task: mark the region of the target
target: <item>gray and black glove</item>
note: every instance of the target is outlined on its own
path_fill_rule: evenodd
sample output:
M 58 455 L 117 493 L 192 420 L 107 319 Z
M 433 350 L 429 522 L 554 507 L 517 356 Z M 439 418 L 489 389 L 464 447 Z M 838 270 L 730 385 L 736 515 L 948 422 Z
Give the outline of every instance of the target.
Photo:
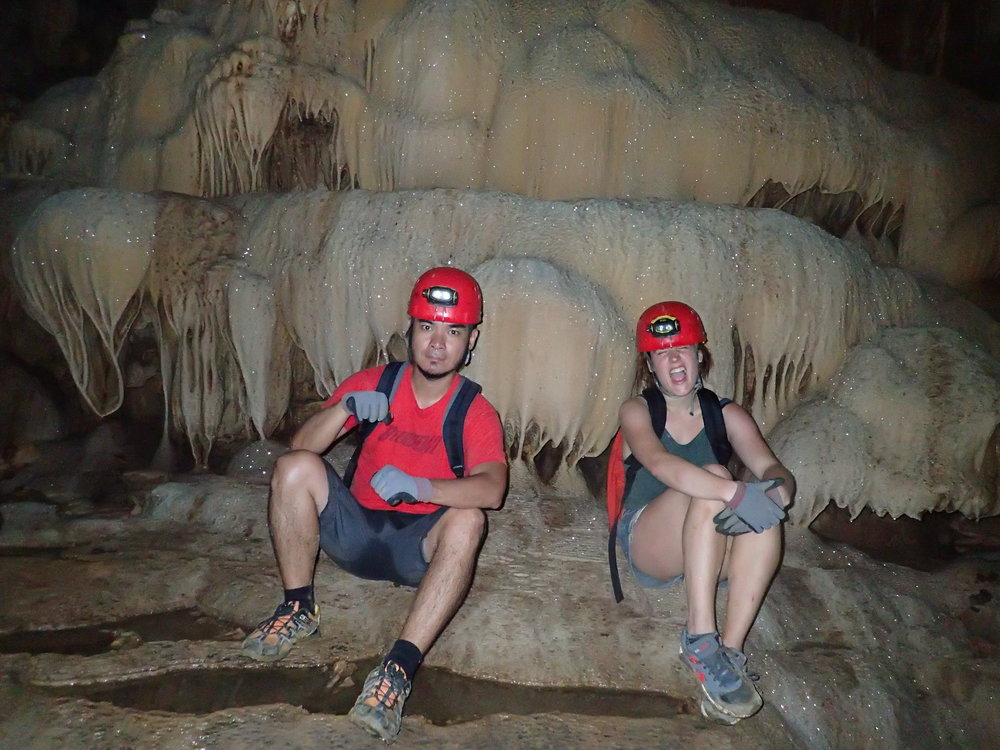
M 784 482 L 783 477 L 757 482 L 739 482 L 736 493 L 727 504 L 727 508 L 721 511 L 713 518 L 718 532 L 729 535 L 735 535 L 751 531 L 759 533 L 783 521 L 788 516 L 780 502 L 780 498 L 776 500 L 777 494 L 774 490 Z
M 346 393 L 342 401 L 346 411 L 354 416 L 360 421 L 378 422 L 386 419 L 389 414 L 389 402 L 386 395 L 378 391 L 357 391 Z
M 752 528 L 739 518 L 731 508 L 727 507 L 714 516 L 714 520 L 717 531 L 722 534 L 735 536 L 753 531 Z
M 373 474 L 371 481 L 371 486 L 380 497 L 389 505 L 396 506 L 403 502 L 411 503 L 428 501 L 431 497 L 433 490 L 430 480 L 422 477 L 414 477 L 391 465 L 387 465 Z

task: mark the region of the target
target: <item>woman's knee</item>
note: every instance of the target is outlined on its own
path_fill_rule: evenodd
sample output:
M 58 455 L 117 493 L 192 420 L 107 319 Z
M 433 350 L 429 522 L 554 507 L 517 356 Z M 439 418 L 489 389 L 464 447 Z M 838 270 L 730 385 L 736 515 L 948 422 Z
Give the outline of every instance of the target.
M 710 500 L 701 500 L 689 503 L 685 516 L 686 523 L 692 523 L 696 522 L 705 524 L 711 523 L 714 529 L 714 517 L 726 506 L 722 501 Z M 706 471 L 725 479 L 731 479 L 732 475 L 727 468 L 719 464 L 709 464 L 702 467 Z

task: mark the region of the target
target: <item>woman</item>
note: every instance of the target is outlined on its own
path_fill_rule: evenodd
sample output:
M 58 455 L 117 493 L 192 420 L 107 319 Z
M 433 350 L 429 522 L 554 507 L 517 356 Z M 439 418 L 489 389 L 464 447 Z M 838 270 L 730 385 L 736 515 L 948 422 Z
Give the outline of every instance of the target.
M 621 437 L 631 453 L 629 474 L 616 536 L 638 582 L 644 586 L 666 586 L 683 579 L 686 589 L 688 612 L 680 643 L 680 657 L 698 677 L 703 692 L 702 711 L 707 717 L 732 724 L 758 711 L 763 702 L 748 673 L 743 644 L 781 559 L 781 522 L 796 490 L 793 476 L 775 457 L 750 414 L 738 404 L 717 398 L 701 384 L 710 364 L 706 333 L 699 315 L 681 302 L 661 302 L 644 311 L 637 324 L 637 346 L 653 385 L 620 407 Z M 715 612 L 716 590 L 720 581 L 728 579 L 727 618 L 720 635 Z M 729 447 L 744 467 L 763 482 L 737 482 L 727 468 Z

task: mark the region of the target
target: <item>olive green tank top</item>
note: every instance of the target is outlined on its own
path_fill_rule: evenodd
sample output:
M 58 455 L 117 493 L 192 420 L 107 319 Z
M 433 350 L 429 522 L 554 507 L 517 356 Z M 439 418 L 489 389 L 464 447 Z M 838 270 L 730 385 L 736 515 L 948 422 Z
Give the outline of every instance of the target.
M 704 427 L 689 443 L 681 444 L 674 440 L 666 429 L 660 441 L 668 452 L 699 467 L 718 462 L 712 448 Z M 624 509 L 628 510 L 641 508 L 665 491 L 668 488 L 641 465 L 623 500 Z

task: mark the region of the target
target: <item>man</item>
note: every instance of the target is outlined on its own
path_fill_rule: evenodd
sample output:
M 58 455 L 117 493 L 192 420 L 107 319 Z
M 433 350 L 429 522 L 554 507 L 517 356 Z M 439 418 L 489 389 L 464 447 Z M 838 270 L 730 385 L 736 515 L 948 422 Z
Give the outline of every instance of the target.
M 442 431 L 443 420 L 462 382 L 473 385 L 457 373 L 472 357 L 482 317 L 482 295 L 478 284 L 467 272 L 443 266 L 423 273 L 413 288 L 409 303 L 408 360 L 391 400 L 376 388 L 385 366 L 367 369 L 345 379 L 320 411 L 303 424 L 290 442 L 292 450 L 277 460 L 272 478 L 269 511 L 270 532 L 284 591 L 284 602 L 245 639 L 241 653 L 264 662 L 282 658 L 296 641 L 317 631 L 320 617 L 312 586 L 318 548 L 322 548 L 339 566 L 355 575 L 417 587 L 417 592 L 398 639 L 379 666 L 370 673 L 349 717 L 369 732 L 389 742 L 395 738 L 414 675 L 424 656 L 461 604 L 468 590 L 485 530 L 485 510 L 500 508 L 508 481 L 502 427 L 495 410 L 477 390 L 465 416 L 462 438 L 465 470 L 459 478 L 449 461 Z M 360 448 L 349 489 L 321 455 L 334 441 L 364 421 L 375 425 Z

